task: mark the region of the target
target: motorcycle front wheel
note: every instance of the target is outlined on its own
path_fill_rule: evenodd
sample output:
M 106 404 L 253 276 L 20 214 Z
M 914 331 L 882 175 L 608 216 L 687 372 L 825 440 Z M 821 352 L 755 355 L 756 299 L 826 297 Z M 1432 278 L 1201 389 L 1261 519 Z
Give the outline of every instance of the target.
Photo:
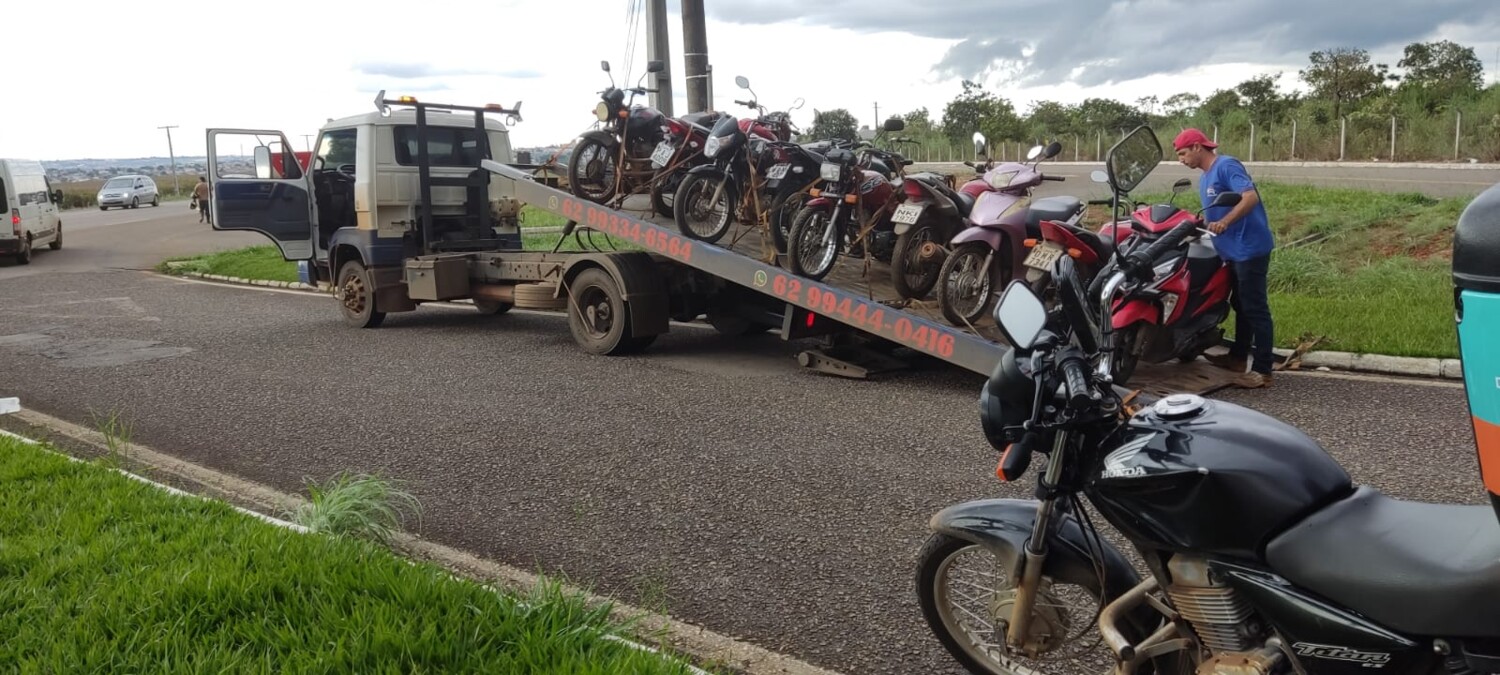
M 942 645 L 967 670 L 978 675 L 1052 675 L 1109 672 L 1113 665 L 1111 653 L 1097 640 L 1092 623 L 1100 607 L 1100 592 L 1096 577 L 1066 580 L 1043 575 L 1032 615 L 1030 641 L 1041 648 L 1036 659 L 1009 654 L 1004 647 L 1006 627 L 1017 590 L 1004 585 L 1008 575 L 993 552 L 976 543 L 943 534 L 934 534 L 920 553 L 916 577 L 919 604 L 927 624 Z
M 716 243 L 728 232 L 734 221 L 733 214 L 734 209 L 730 201 L 732 192 L 726 178 L 690 174 L 683 179 L 676 193 L 673 204 L 673 214 L 677 227 L 685 236 L 710 243 Z
M 842 247 L 843 232 L 833 220 L 831 209 L 824 206 L 807 206 L 798 211 L 793 223 L 788 244 L 788 266 L 793 273 L 815 280 L 821 280 L 829 274 L 836 263 Z
M 596 138 L 585 138 L 575 147 L 569 162 L 568 173 L 569 190 L 575 197 L 600 204 L 606 203 L 615 196 L 617 185 L 618 145 L 614 150 Z
M 955 326 L 966 327 L 976 324 L 987 314 L 999 288 L 997 280 L 1006 276 L 995 272 L 1002 266 L 1003 260 L 993 260 L 989 269 L 985 269 L 985 259 L 993 252 L 996 258 L 1001 258 L 1004 252 L 995 252 L 986 242 L 972 241 L 960 245 L 944 261 L 938 274 L 937 289 L 939 305 L 945 319 Z

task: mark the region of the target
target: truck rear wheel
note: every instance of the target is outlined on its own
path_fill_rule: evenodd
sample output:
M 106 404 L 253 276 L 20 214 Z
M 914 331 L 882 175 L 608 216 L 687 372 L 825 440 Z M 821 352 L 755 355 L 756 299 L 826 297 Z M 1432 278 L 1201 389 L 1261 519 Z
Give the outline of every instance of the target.
M 636 337 L 631 334 L 629 308 L 624 301 L 618 282 L 604 269 L 591 268 L 582 271 L 569 285 L 568 315 L 570 328 L 576 342 L 587 352 L 599 355 L 622 355 L 639 351 L 654 341 L 656 335 Z
M 336 296 L 340 303 L 340 308 L 347 324 L 359 328 L 375 328 L 382 324 L 386 314 L 375 310 L 374 284 L 367 268 L 357 260 L 351 260 L 341 266 L 336 287 Z

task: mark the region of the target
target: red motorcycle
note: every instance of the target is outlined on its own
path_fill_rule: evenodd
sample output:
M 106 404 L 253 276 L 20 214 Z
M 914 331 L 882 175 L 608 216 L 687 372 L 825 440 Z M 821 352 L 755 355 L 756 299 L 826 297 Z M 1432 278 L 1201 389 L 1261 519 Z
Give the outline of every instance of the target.
M 811 192 L 812 198 L 796 214 L 789 234 L 787 264 L 792 273 L 819 281 L 829 274 L 846 246 L 849 255 L 862 258 L 868 253 L 872 258 L 885 262 L 890 261 L 895 247 L 896 236 L 891 217 L 905 195 L 897 192 L 906 166 L 913 162 L 896 152 L 889 152 L 868 146 L 858 146 L 857 152 L 840 148 L 829 151 L 820 168 L 821 184 Z M 883 126 L 882 132 L 896 132 L 905 128 L 901 118 L 890 118 Z
M 1174 358 L 1185 363 L 1194 360 L 1207 349 L 1219 343 L 1224 332 L 1220 326 L 1229 313 L 1230 272 L 1211 242 L 1214 235 L 1203 228 L 1202 210 L 1187 212 L 1170 203 L 1139 207 L 1131 216 L 1131 228 L 1140 230 L 1120 265 L 1151 265 L 1150 279 L 1117 296 L 1111 307 L 1112 344 L 1111 369 L 1115 384 L 1125 385 L 1141 359 L 1156 364 Z M 1211 207 L 1232 207 L 1240 201 L 1239 193 L 1220 193 Z

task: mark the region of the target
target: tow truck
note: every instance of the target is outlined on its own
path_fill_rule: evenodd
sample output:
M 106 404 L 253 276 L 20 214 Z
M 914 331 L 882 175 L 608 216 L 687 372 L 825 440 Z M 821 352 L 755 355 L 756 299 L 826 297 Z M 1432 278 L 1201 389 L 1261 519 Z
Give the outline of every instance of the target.
M 500 314 L 514 308 L 565 311 L 574 340 L 586 352 L 603 355 L 633 354 L 646 348 L 674 322 L 704 319 L 725 334 L 774 331 L 785 341 L 821 337 L 825 344 L 798 354 L 801 365 L 834 375 L 862 378 L 902 366 L 891 354 L 903 347 L 981 374 L 989 374 L 1007 348 L 1004 344 L 871 297 L 871 293 L 807 279 L 753 257 L 685 237 L 673 228 L 584 200 L 543 183 L 512 163 L 507 128 L 521 121 L 521 104 L 470 106 L 424 102 L 408 96 L 389 99 L 382 90 L 375 98 L 376 111 L 327 122 L 320 130 L 315 151 L 304 166 L 280 131 L 217 129 L 207 130 L 214 230 L 251 230 L 269 236 L 287 260 L 302 262 L 309 282 L 330 289 L 348 325 L 374 329 L 391 313 L 414 311 L 421 304 L 467 300 L 481 313 Z M 522 204 L 565 218 L 564 234 L 597 231 L 640 248 L 636 251 L 526 251 L 519 224 Z M 228 153 L 237 141 L 254 147 L 254 176 L 244 175 Z

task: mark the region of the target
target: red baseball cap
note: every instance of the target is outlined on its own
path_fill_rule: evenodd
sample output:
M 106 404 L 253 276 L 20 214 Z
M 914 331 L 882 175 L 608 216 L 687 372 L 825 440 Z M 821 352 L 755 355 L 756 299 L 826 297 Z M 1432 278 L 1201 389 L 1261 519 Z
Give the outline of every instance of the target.
M 1174 150 L 1181 150 L 1192 145 L 1197 144 L 1210 149 L 1216 148 L 1217 144 L 1208 139 L 1204 133 L 1196 128 L 1186 128 L 1174 139 Z

